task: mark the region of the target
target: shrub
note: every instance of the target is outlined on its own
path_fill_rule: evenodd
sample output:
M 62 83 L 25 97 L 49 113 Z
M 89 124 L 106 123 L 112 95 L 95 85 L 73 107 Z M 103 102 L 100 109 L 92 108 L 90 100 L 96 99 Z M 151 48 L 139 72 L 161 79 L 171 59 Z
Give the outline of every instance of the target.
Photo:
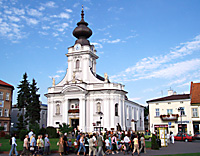
M 47 127 L 46 130 L 46 132 L 49 136 L 49 138 L 56 138 L 57 137 L 56 128 L 52 127 Z
M 156 138 L 155 134 L 153 134 L 151 140 L 151 149 L 159 150 L 159 146 L 156 140 Z
M 20 131 L 19 136 L 19 138 L 22 142 L 24 139 L 26 134 L 27 136 L 28 132 L 26 129 L 24 129 Z
M 4 129 L 4 127 L 2 126 L 0 126 L 0 131 L 3 131 Z
M 39 135 L 43 135 L 44 136 L 47 132 L 48 131 L 44 128 L 41 128 L 38 133 Z
M 5 137 L 5 139 L 10 139 L 11 136 L 8 134 L 6 134 Z

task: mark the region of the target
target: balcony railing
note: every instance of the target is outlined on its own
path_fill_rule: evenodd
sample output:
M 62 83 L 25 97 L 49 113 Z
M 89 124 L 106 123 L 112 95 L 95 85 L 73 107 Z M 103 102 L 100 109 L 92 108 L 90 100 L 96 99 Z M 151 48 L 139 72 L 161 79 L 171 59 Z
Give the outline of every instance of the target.
M 160 118 L 164 121 L 174 121 L 178 120 L 179 115 L 177 114 L 170 114 L 166 115 L 160 115 Z

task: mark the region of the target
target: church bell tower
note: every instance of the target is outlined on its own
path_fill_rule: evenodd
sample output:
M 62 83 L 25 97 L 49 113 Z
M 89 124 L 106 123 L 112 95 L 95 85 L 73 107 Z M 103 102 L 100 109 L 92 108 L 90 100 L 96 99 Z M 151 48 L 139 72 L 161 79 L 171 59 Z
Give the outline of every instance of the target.
M 67 81 L 70 82 L 74 82 L 78 81 L 85 82 L 90 82 L 90 80 L 89 76 L 91 72 L 95 77 L 96 75 L 96 59 L 98 59 L 98 55 L 97 57 L 96 52 L 94 45 L 91 45 L 89 40 L 88 39 L 92 34 L 92 30 L 88 27 L 88 23 L 84 21 L 84 11 L 82 6 L 81 16 L 81 18 L 80 22 L 77 23 L 77 27 L 73 30 L 73 37 L 74 35 L 77 39 L 74 45 L 68 48 L 68 52 L 66 55 L 68 58 L 68 65 L 67 76 L 68 74 Z

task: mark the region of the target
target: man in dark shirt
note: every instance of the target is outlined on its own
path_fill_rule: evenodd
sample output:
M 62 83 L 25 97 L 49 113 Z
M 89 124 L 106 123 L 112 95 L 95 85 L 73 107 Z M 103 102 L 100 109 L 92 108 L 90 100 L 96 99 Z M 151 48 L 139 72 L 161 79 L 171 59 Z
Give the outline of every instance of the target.
M 68 155 L 68 146 L 67 133 L 64 133 L 64 139 L 63 137 L 64 143 L 64 154 L 67 155 Z

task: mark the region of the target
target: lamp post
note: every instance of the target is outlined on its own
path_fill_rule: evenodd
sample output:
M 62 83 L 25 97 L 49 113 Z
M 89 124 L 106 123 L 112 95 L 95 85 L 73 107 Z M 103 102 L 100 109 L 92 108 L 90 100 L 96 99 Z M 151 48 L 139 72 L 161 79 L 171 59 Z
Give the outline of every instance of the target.
M 182 141 L 183 139 L 183 129 L 182 120 L 182 116 L 184 113 L 184 108 L 182 107 L 180 107 L 179 106 L 178 111 L 180 111 L 181 121 L 181 131 Z
M 97 112 L 98 115 L 100 115 L 100 135 L 101 133 L 101 121 L 103 113 L 104 112 L 99 111 L 101 112 Z

